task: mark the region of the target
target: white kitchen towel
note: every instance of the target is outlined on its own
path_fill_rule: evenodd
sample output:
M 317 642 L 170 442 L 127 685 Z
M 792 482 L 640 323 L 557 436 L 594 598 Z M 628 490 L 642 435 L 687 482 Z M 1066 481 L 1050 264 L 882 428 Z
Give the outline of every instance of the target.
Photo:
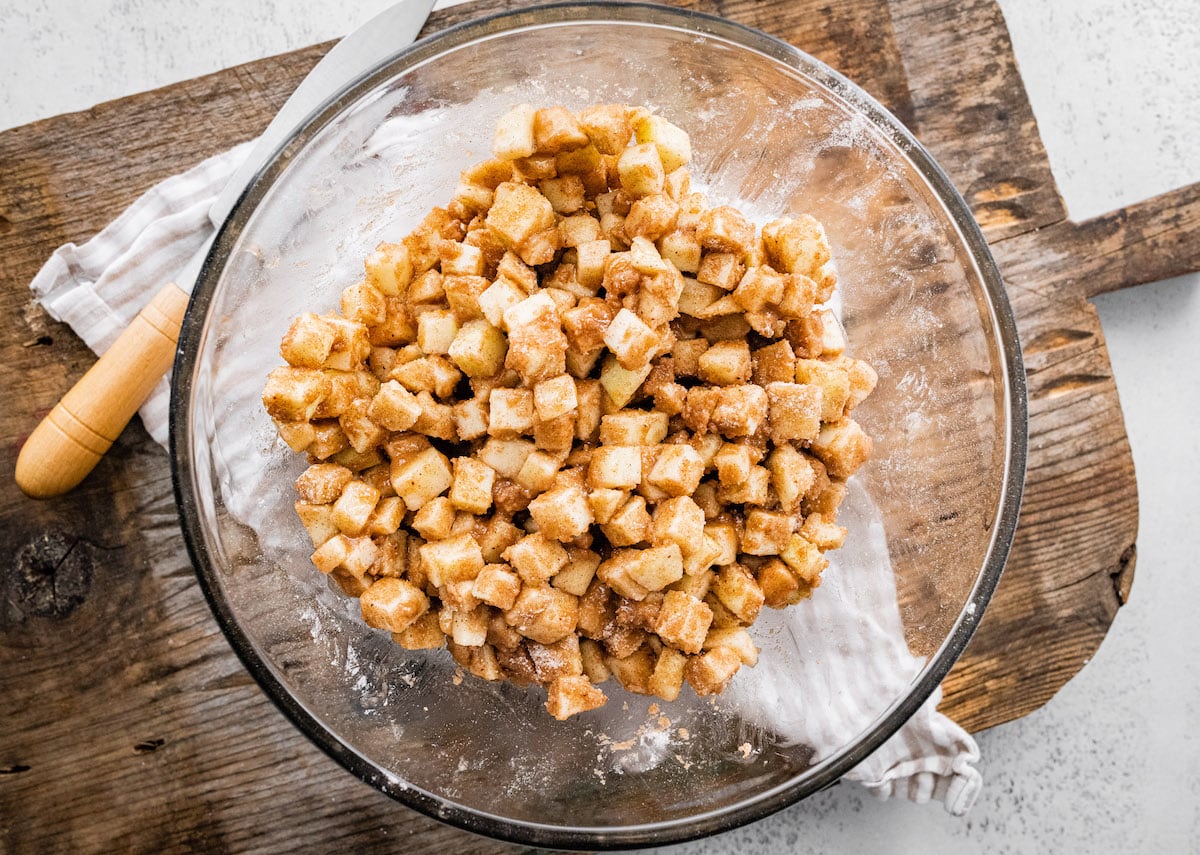
M 847 548 L 859 551 L 838 556 L 818 594 L 802 608 L 766 611 L 754 629 L 763 653 L 758 667 L 740 672 L 724 702 L 737 704 L 742 716 L 790 743 L 810 745 L 818 762 L 845 744 L 847 722 L 870 721 L 880 696 L 896 696 L 924 663 L 909 652 L 904 636 L 879 513 L 862 490 L 854 490 L 844 512 L 856 514 Z M 58 248 L 30 284 L 38 300 L 53 317 L 69 324 L 96 353 L 103 353 L 160 286 L 174 279 L 212 231 L 207 208 L 247 151 L 247 143 L 213 157 L 151 188 L 106 228 L 82 245 L 68 244 Z M 981 788 L 978 747 L 970 735 L 935 708 L 942 694 L 940 688 L 893 737 L 846 776 L 882 798 L 895 796 L 918 802 L 941 800 L 952 814 L 962 815 L 972 806 Z M 161 445 L 167 443 L 169 387 L 164 379 L 139 411 L 146 429 Z M 832 700 L 822 704 L 805 703 L 810 678 L 839 687 L 821 694 Z M 771 648 L 787 642 L 802 652 L 801 667 L 782 668 L 782 661 L 795 662 L 797 657 L 771 656 Z M 832 633 L 806 631 L 805 623 L 846 627 L 837 644 L 821 642 Z

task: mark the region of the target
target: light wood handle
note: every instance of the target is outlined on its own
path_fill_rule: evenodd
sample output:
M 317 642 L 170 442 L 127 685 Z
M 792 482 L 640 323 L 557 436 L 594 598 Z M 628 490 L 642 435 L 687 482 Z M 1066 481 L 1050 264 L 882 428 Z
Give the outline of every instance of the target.
M 23 445 L 16 464 L 16 481 L 21 490 L 35 499 L 61 495 L 78 485 L 100 460 L 172 364 L 180 328 L 189 300 L 188 295 L 172 283 L 161 289 L 99 360 L 71 389 L 36 428 Z

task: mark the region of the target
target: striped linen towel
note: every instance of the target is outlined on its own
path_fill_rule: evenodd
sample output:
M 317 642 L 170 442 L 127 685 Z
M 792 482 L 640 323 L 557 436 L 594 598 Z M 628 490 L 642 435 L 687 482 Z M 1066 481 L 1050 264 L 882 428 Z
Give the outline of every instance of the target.
M 897 697 L 923 664 L 906 646 L 879 512 L 861 490 L 854 489 L 843 511 L 856 535 L 839 552 L 818 594 L 802 608 L 765 611 L 754 630 L 763 654 L 757 667 L 741 671 L 721 702 L 736 705 L 743 718 L 791 743 L 811 746 L 817 762 L 829 756 L 879 713 L 880 698 Z M 102 354 L 161 285 L 173 279 L 212 231 L 206 210 L 252 143 L 247 143 L 215 156 L 151 188 L 106 228 L 82 245 L 67 244 L 55 251 L 30 285 L 40 303 L 54 318 L 66 322 L 95 351 Z M 916 802 L 941 801 L 950 813 L 962 816 L 974 803 L 981 788 L 978 746 L 969 734 L 935 708 L 941 697 L 940 688 L 894 736 L 846 776 L 883 799 L 895 796 Z M 139 411 L 145 427 L 158 443 L 167 443 L 169 387 L 164 379 Z M 819 691 L 822 701 L 806 702 Z M 790 656 L 779 655 L 790 645 Z

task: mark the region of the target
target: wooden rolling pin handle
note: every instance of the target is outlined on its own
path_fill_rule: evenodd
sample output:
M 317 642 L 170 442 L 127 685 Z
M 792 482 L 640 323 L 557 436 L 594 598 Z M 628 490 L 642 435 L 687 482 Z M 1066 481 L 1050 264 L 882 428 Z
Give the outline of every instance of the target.
M 48 498 L 66 493 L 80 483 L 98 462 L 172 364 L 182 320 L 190 297 L 173 283 L 162 288 L 90 370 L 72 388 L 34 430 L 21 449 L 16 466 L 15 480 L 22 491 L 33 498 Z

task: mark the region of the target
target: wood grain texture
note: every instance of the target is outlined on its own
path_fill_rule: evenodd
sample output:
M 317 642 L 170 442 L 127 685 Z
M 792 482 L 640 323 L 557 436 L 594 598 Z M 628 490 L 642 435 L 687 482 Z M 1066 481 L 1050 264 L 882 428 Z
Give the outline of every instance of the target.
M 971 208 L 989 241 L 995 241 L 1063 220 L 1066 215 L 1015 61 L 1000 9 L 993 0 L 906 0 L 891 3 L 893 24 L 900 43 L 913 104 L 913 119 L 907 126 L 934 155 Z
M 26 285 L 47 255 L 62 242 L 86 240 L 150 185 L 258 132 L 329 45 L 320 45 L 0 134 L 0 383 L 13 403 L 0 414 L 0 722 L 0 851 L 246 851 L 346 845 L 362 852 L 511 852 L 515 848 L 469 836 L 407 810 L 354 779 L 299 735 L 254 685 L 216 628 L 183 552 L 164 453 L 135 421 L 77 492 L 42 504 L 21 496 L 12 480 L 17 449 L 37 421 L 95 359 L 82 343 L 32 303 Z M 858 0 L 838 4 L 695 1 L 684 4 L 762 28 L 820 57 L 861 84 L 914 128 L 972 204 L 1007 275 L 1029 366 L 1032 446 L 1024 512 L 1010 565 L 976 638 L 946 684 L 945 709 L 973 730 L 1009 720 L 1041 705 L 1090 658 L 1129 589 L 1136 531 L 1136 493 L 1129 451 L 1102 334 L 1086 294 L 1196 268 L 1196 189 L 1080 226 L 1066 222 L 998 10 L 992 0 Z M 518 3 L 482 0 L 435 14 L 427 31 Z M 1091 247 L 1097 239 L 1107 248 L 1100 261 Z
M 171 369 L 182 322 L 188 306 L 189 294 L 173 284 L 166 284 L 137 315 L 104 354 L 63 397 L 35 429 L 23 445 L 15 467 L 15 478 L 22 491 L 33 498 L 47 498 L 64 494 L 79 484 L 122 432 L 154 387 Z
M 1200 263 L 1200 182 L 1080 223 L 1064 220 L 1037 231 L 1025 233 L 995 249 L 1010 285 L 1052 287 L 1077 290 L 1089 297 L 1130 286 L 1158 281 L 1193 271 Z
M 973 732 L 1004 722 L 1038 709 L 1089 661 L 1130 592 L 1136 562 L 1137 490 L 1133 463 L 1102 331 L 1089 295 L 1200 270 L 1200 185 L 1194 185 L 1077 225 L 1066 217 L 1014 60 L 1009 36 L 998 7 L 991 1 L 906 0 L 892 3 L 894 29 L 901 44 L 914 104 L 914 131 L 949 174 L 981 225 L 1004 277 L 1023 346 L 1029 392 L 1029 459 L 1021 517 L 1006 571 L 973 640 L 945 682 L 942 709 Z

